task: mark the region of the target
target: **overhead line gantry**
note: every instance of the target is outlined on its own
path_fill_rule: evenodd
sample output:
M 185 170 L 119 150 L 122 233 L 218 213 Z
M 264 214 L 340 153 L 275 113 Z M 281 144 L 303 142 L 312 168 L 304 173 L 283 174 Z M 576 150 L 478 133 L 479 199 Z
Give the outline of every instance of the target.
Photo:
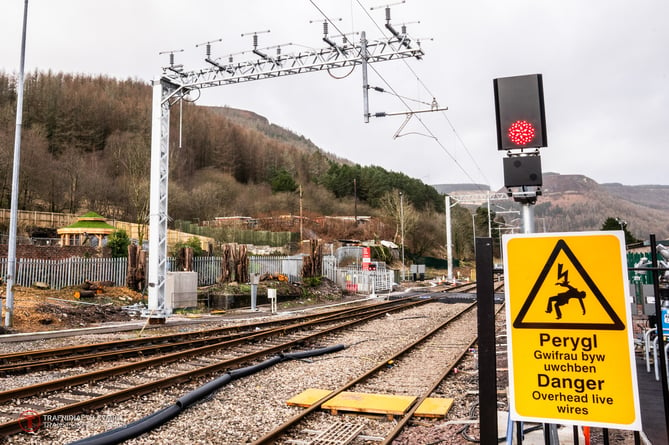
M 329 45 L 320 49 L 306 50 L 294 54 L 282 55 L 279 50 L 274 57 L 267 55 L 258 59 L 232 63 L 232 56 L 227 63 L 220 63 L 210 57 L 211 42 L 207 42 L 206 68 L 189 71 L 174 63 L 174 52 L 170 51 L 170 65 L 164 68 L 161 76 L 153 82 L 152 113 L 150 209 L 149 221 L 148 310 L 145 315 L 149 317 L 149 322 L 162 323 L 168 314 L 165 305 L 165 289 L 167 274 L 168 177 L 169 173 L 169 127 L 170 107 L 187 96 L 191 91 L 208 88 L 340 68 L 362 66 L 363 75 L 364 121 L 369 119 L 368 103 L 367 64 L 407 58 L 422 59 L 423 52 L 419 45 L 414 45 L 405 33 L 393 33 L 392 37 L 368 41 L 363 30 L 359 43 L 353 43 L 347 39 L 340 45 Z M 257 33 L 255 33 L 253 53 L 257 54 Z

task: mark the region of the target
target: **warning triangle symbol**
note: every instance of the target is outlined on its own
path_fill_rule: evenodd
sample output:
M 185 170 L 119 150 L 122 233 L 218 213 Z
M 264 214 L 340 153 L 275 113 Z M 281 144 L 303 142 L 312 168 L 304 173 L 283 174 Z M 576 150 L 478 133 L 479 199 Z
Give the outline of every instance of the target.
M 625 328 L 623 323 L 564 240 L 560 239 L 556 244 L 547 261 L 513 323 L 513 328 L 562 329 L 609 330 L 621 330 Z M 550 273 L 555 272 L 555 281 L 551 282 Z

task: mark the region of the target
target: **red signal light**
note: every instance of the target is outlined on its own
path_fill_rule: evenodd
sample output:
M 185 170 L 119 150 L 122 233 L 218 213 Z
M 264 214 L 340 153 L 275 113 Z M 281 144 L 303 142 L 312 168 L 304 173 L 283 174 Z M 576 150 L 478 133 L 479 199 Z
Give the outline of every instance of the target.
M 535 74 L 494 79 L 495 110 L 498 150 L 511 150 L 546 147 L 547 143 L 546 123 L 543 96 L 542 74 Z
M 527 145 L 534 139 L 536 132 L 534 127 L 531 123 L 524 120 L 519 120 L 512 123 L 509 128 L 507 134 L 510 140 L 515 144 L 521 146 Z

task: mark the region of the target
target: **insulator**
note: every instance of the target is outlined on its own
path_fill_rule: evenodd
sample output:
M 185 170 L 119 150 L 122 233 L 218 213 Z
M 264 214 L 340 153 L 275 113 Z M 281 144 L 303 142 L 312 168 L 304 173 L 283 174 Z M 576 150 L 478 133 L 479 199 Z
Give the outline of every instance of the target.
M 253 44 L 254 48 L 257 48 L 258 44 L 258 38 L 257 34 L 254 34 L 253 37 Z
M 170 53 L 170 66 L 173 66 L 174 64 L 174 53 Z
M 230 55 L 228 61 L 229 63 L 233 63 L 233 57 L 234 56 Z
M 390 11 L 390 7 L 388 6 L 385 8 L 386 20 L 389 23 L 391 19 Z
M 211 44 L 207 43 L 206 48 L 206 54 L 207 58 L 210 58 L 211 54 Z
M 404 36 L 407 32 L 407 28 L 405 24 L 403 24 L 401 28 L 402 31 L 401 31 Z
M 277 52 L 276 50 L 277 57 L 281 55 L 281 47 L 279 47 L 281 46 L 277 47 Z

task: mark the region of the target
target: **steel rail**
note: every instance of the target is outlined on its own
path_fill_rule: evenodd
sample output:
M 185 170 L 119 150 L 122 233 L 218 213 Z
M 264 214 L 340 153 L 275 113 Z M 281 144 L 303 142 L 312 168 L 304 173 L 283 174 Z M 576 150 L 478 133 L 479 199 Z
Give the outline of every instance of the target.
M 413 416 L 418 407 L 434 392 L 453 370 L 462 359 L 468 351 L 478 340 L 478 336 L 475 336 L 470 343 L 465 346 L 459 355 L 446 366 L 440 376 L 435 379 L 428 390 L 425 391 L 416 401 L 410 410 L 399 420 L 397 422 L 395 426 L 385 438 L 381 445 L 388 445 L 397 437 L 404 427 Z M 495 313 L 497 315 L 502 309 L 505 306 L 501 304 Z
M 279 327 L 264 331 L 250 333 L 241 338 L 221 342 L 214 344 L 151 358 L 140 361 L 55 380 L 45 382 L 0 392 L 0 403 L 19 398 L 23 398 L 45 392 L 58 390 L 64 388 L 97 381 L 110 377 L 155 366 L 171 363 L 181 359 L 189 358 L 218 350 L 222 348 L 238 345 L 245 342 L 255 341 L 270 337 L 275 334 L 288 332 L 325 323 L 339 321 L 338 319 L 329 318 L 325 320 L 316 319 L 302 323 Z M 384 307 L 369 311 L 364 319 L 388 312 L 389 308 Z M 396 310 L 404 309 L 422 303 L 421 301 L 410 301 L 389 309 Z M 342 316 L 341 320 L 358 316 L 362 314 L 347 314 Z
M 229 341 L 244 337 L 249 334 L 240 332 L 223 336 L 205 338 L 196 340 L 130 348 L 119 350 L 68 357 L 49 359 L 18 363 L 14 363 L 10 365 L 0 366 L 0 375 L 4 376 L 30 372 L 47 369 L 52 369 L 76 365 L 80 365 L 116 359 L 135 357 L 141 357 L 187 348 L 195 348 L 215 344 L 219 344 L 224 341 Z
M 68 352 L 69 347 L 40 351 L 36 351 L 35 357 L 45 356 L 50 357 L 49 353 L 53 352 L 56 358 L 27 360 L 22 362 L 0 365 L 0 375 L 7 375 L 21 373 L 43 369 L 52 369 L 72 365 L 77 365 L 122 358 L 153 355 L 163 352 L 209 345 L 239 338 L 249 335 L 249 329 L 255 334 L 262 333 L 256 330 L 261 326 L 270 326 L 279 325 L 279 327 L 267 329 L 261 332 L 271 332 L 271 329 L 280 329 L 286 325 L 286 319 L 281 322 L 276 321 L 241 326 L 215 329 L 207 331 L 197 331 L 201 334 L 211 332 L 239 331 L 243 328 L 246 332 L 235 332 L 225 335 L 206 337 L 198 334 L 194 340 L 176 341 L 182 334 L 174 334 L 170 336 L 161 336 L 158 342 L 146 339 L 142 339 L 149 346 L 118 348 L 114 346 L 124 345 L 124 341 L 99 344 L 102 351 L 109 349 L 109 352 L 76 355 L 61 357 Z M 375 308 L 385 310 L 404 300 L 396 300 L 391 302 L 324 313 L 302 317 L 292 317 L 290 321 L 311 320 L 316 320 L 322 323 L 330 319 L 365 312 Z M 87 351 L 92 346 L 98 346 L 95 344 L 82 346 L 78 351 Z M 133 345 L 137 339 L 135 339 L 126 344 Z M 12 354 L 13 357 L 20 357 L 20 354 Z
M 53 416 L 75 414 L 101 408 L 108 404 L 122 401 L 154 391 L 172 386 L 228 369 L 232 366 L 241 364 L 267 355 L 284 351 L 290 348 L 329 334 L 384 315 L 390 310 L 395 311 L 418 305 L 424 304 L 433 300 L 410 301 L 403 305 L 375 310 L 372 314 L 331 327 L 318 332 L 235 358 L 226 360 L 144 384 L 95 397 L 87 400 L 52 409 L 38 414 Z M 10 393 L 14 393 L 14 397 L 19 398 L 47 391 L 51 391 L 65 387 L 102 379 L 107 377 L 94 376 L 95 372 L 81 375 L 8 391 L 0 393 L 1 400 L 6 402 Z M 15 420 L 0 424 L 0 438 L 22 431 L 19 418 Z M 127 369 L 133 370 L 141 363 L 126 365 L 106 370 L 114 372 L 110 376 L 124 373 Z M 117 372 L 120 368 L 127 368 L 120 372 Z M 278 327 L 277 331 L 284 330 Z M 316 322 L 307 322 L 311 324 Z
M 446 291 L 447 293 L 454 292 L 458 292 L 467 291 L 471 289 L 475 289 L 476 287 L 476 282 L 468 282 L 470 283 L 466 283 L 458 284 L 448 288 Z
M 387 305 L 391 306 L 402 300 L 395 300 L 376 303 L 370 305 L 347 308 L 313 314 L 298 316 L 275 320 L 194 331 L 190 332 L 129 339 L 116 340 L 108 342 L 93 343 L 62 348 L 56 348 L 14 353 L 0 354 L 0 365 L 18 362 L 22 364 L 42 359 L 69 356 L 76 354 L 88 354 L 96 351 L 115 350 L 123 348 L 131 348 L 141 344 L 153 345 L 160 343 L 178 342 L 186 339 L 232 332 L 236 332 L 246 329 L 254 329 L 258 327 L 281 325 L 306 320 L 318 318 L 325 316 L 364 310 L 369 307 Z
M 474 293 L 474 291 L 477 287 L 477 282 L 471 282 L 469 283 L 465 283 L 456 285 L 445 290 L 445 293 L 453 293 L 457 292 L 466 293 Z M 504 287 L 504 283 L 502 282 L 494 286 L 494 292 L 499 292 Z

